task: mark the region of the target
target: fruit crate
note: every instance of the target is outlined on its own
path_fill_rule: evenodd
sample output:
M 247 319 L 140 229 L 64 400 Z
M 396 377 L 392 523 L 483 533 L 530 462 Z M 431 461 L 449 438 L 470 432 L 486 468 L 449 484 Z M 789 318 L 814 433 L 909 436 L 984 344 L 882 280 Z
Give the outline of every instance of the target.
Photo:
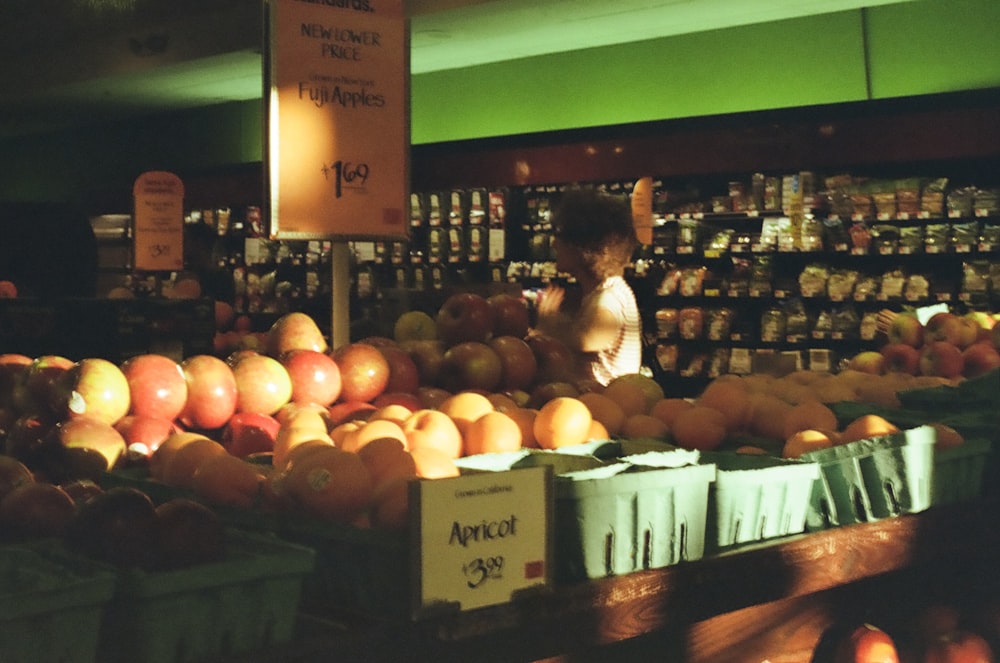
M 116 592 L 105 609 L 98 650 L 101 663 L 182 663 L 207 661 L 236 656 L 289 642 L 292 638 L 298 615 L 304 580 L 314 567 L 315 555 L 311 549 L 291 544 L 276 537 L 229 528 L 226 534 L 226 559 L 170 571 L 117 570 Z
M 33 548 L 11 545 L 0 547 L 0 661 L 7 663 L 36 663 L 40 662 L 89 663 L 96 660 L 103 610 L 115 591 L 115 573 L 88 563 L 66 564 L 50 559 Z
M 707 545 L 710 550 L 722 550 L 804 532 L 814 486 L 820 475 L 819 463 L 760 455 L 738 454 L 734 452 L 708 452 L 702 454 L 702 461 L 714 463 L 718 472 L 710 494 Z
M 931 505 L 934 468 L 934 454 L 935 430 L 929 426 L 921 426 L 888 435 L 875 437 L 803 454 L 800 459 L 810 462 L 818 462 L 820 469 L 820 480 L 815 482 L 806 521 L 807 530 L 818 530 L 923 511 Z
M 932 489 L 932 504 L 937 505 L 973 501 L 983 496 L 989 460 L 996 458 L 992 448 L 992 441 L 984 438 L 967 440 L 959 446 L 934 451 L 934 475 Z
M 715 465 L 698 463 L 698 452 L 674 450 L 629 454 L 619 442 L 609 441 L 552 451 L 525 451 L 508 454 L 489 454 L 460 460 L 463 470 L 501 470 L 545 464 L 554 466 L 554 517 L 555 581 L 568 582 L 620 575 L 699 559 L 704 555 L 709 486 L 715 478 Z M 618 460 L 603 460 L 593 453 L 604 455 L 622 454 Z

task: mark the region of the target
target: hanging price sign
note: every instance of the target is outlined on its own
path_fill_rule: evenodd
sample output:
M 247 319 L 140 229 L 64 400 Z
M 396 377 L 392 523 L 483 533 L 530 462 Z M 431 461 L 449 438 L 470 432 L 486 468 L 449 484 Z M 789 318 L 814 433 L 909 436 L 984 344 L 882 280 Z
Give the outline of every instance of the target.
M 407 229 L 408 152 L 409 148 L 408 29 L 401 0 L 268 0 L 266 79 L 268 89 L 266 159 L 271 236 L 280 239 L 307 239 L 405 236 Z
M 137 178 L 133 187 L 134 211 L 133 253 L 135 270 L 143 271 L 175 271 L 183 269 L 183 210 L 184 188 L 181 179 L 173 173 L 159 171 L 145 172 Z
M 415 506 L 414 549 L 420 552 L 415 557 L 415 613 L 435 605 L 458 604 L 462 611 L 509 602 L 516 592 L 548 583 L 550 578 L 550 541 L 548 529 L 551 518 L 551 467 L 534 467 L 501 472 L 484 472 L 453 478 L 412 482 L 409 502 Z

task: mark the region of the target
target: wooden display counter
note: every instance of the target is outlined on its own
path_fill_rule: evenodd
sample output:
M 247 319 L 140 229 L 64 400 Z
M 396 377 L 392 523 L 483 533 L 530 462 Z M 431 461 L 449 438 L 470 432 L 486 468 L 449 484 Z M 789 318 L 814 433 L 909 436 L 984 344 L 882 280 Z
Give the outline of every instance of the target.
M 790 537 L 776 544 L 750 548 L 656 570 L 553 588 L 503 605 L 462 613 L 445 614 L 416 623 L 327 615 L 302 615 L 297 641 L 279 651 L 262 652 L 258 661 L 301 663 L 312 661 L 602 661 L 661 660 L 713 663 L 747 661 L 821 661 L 837 629 L 869 621 L 894 634 L 912 632 L 918 611 L 933 601 L 947 601 L 966 607 L 1000 594 L 1000 582 L 993 577 L 1000 558 L 1000 530 L 996 526 L 997 505 L 993 499 L 970 504 L 933 508 L 922 513 Z

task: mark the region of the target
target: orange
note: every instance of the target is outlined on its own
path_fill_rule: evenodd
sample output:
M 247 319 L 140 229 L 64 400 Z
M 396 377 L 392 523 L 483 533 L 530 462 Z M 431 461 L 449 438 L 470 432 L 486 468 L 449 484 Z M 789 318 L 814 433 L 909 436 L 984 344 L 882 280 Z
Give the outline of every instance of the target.
M 536 415 L 538 411 L 530 408 L 519 407 L 505 413 L 516 422 L 521 431 L 523 448 L 539 448 L 538 442 L 535 436 L 533 428 Z
M 468 455 L 515 451 L 522 447 L 522 434 L 518 423 L 504 412 L 492 411 L 483 415 L 469 425 L 464 438 L 464 452 Z
M 371 523 L 374 527 L 395 530 L 405 529 L 408 524 L 409 518 L 409 479 L 405 477 L 397 477 L 388 481 L 382 490 L 375 495 L 373 504 L 370 510 Z
M 459 476 L 460 472 L 455 460 L 443 451 L 431 446 L 422 446 L 409 451 L 415 463 L 418 477 L 428 479 L 435 479 Z
M 561 396 L 547 402 L 538 410 L 533 426 L 534 435 L 540 447 L 544 449 L 552 449 L 580 444 L 587 440 L 593 418 L 587 406 L 576 397 Z M 640 388 L 636 385 L 629 383 L 621 383 L 630 387 Z
M 766 455 L 769 453 L 764 449 L 755 445 L 741 445 L 734 450 L 735 453 L 745 455 Z
M 514 408 L 519 407 L 516 401 L 508 395 L 501 393 L 491 393 L 487 395 L 487 399 L 493 404 L 494 409 L 504 412 Z
M 356 452 L 374 439 L 385 437 L 391 437 L 397 439 L 405 448 L 408 444 L 405 432 L 399 424 L 387 419 L 369 420 L 355 430 L 348 432 L 338 446 L 346 451 Z
M 368 421 L 377 420 L 388 420 L 400 425 L 411 415 L 413 411 L 404 405 L 397 403 L 392 403 L 376 409 L 368 416 Z
M 391 437 L 374 438 L 360 449 L 357 453 L 367 467 L 373 481 L 373 494 L 377 496 L 386 486 L 390 482 L 399 478 L 407 479 L 416 477 L 416 465 L 412 456 L 407 452 L 406 448 L 398 439 Z
M 619 376 L 613 379 L 608 385 L 609 387 L 620 383 L 629 383 L 638 386 L 643 392 L 645 396 L 645 412 L 658 400 L 664 397 L 664 393 L 662 388 L 658 382 L 653 378 L 639 373 L 632 373 Z
M 673 422 L 678 413 L 694 407 L 694 403 L 688 399 L 682 398 L 667 397 L 659 400 L 650 409 L 649 414 L 660 419 L 669 427 Z
M 161 480 L 169 485 L 186 488 L 191 488 L 194 475 L 200 465 L 208 459 L 214 456 L 229 455 L 224 446 L 219 442 L 206 438 L 192 440 L 178 448 L 168 460 L 162 470 Z
M 691 408 L 678 413 L 670 429 L 674 442 L 679 446 L 690 449 L 703 450 L 710 450 L 719 446 L 726 437 L 726 417 L 716 409 L 704 406 L 696 405 Z
M 855 441 L 894 433 L 899 431 L 898 427 L 879 415 L 873 414 L 866 414 L 858 417 L 845 426 L 841 432 L 840 441 L 844 444 Z
M 647 395 L 642 386 L 635 382 L 629 381 L 614 380 L 605 387 L 600 393 L 613 401 L 619 406 L 626 416 L 633 414 L 648 413 Z
M 596 419 L 592 419 L 591 426 L 586 439 L 589 440 L 609 440 L 611 437 L 606 428 L 601 422 Z
M 783 438 L 787 439 L 797 432 L 808 429 L 829 430 L 837 430 L 838 422 L 836 415 L 830 407 L 818 401 L 806 401 L 791 407 L 785 414 L 783 429 Z
M 780 440 L 784 439 L 784 421 L 788 412 L 793 406 L 773 394 L 762 392 L 758 392 L 751 395 L 751 404 L 748 425 L 749 432 L 764 437 Z
M 202 439 L 209 439 L 204 435 L 199 433 L 187 432 L 180 432 L 168 436 L 150 456 L 148 465 L 150 477 L 157 480 L 162 480 L 163 476 L 163 469 L 180 448 L 189 443 L 195 440 Z
M 798 458 L 804 453 L 832 447 L 839 443 L 839 436 L 835 430 L 803 429 L 795 432 L 787 438 L 782 449 L 781 457 L 789 459 Z
M 291 466 L 283 480 L 284 490 L 299 506 L 312 515 L 340 523 L 351 523 L 368 508 L 373 495 L 373 483 L 369 470 L 359 455 L 332 446 L 328 449 L 318 450 L 309 454 Z
M 602 393 L 596 392 L 588 392 L 582 394 L 578 397 L 589 409 L 593 418 L 602 424 L 610 435 L 618 435 L 626 418 L 625 413 L 615 400 Z
M 438 410 L 448 415 L 455 423 L 464 439 L 465 432 L 469 425 L 483 415 L 494 410 L 493 403 L 484 395 L 477 392 L 463 391 L 451 395 L 439 404 Z
M 311 440 L 320 440 L 332 442 L 332 438 L 323 430 L 319 430 L 314 427 L 282 426 L 276 435 L 273 450 L 272 460 L 274 467 L 281 468 L 287 461 L 288 454 L 295 446 Z
M 217 455 L 209 457 L 199 464 L 192 477 L 191 488 L 195 494 L 214 504 L 246 508 L 254 506 L 260 495 L 265 477 L 260 467 L 227 453 L 226 455 Z
M 452 459 L 460 457 L 463 452 L 463 438 L 456 424 L 452 418 L 443 412 L 432 409 L 416 410 L 403 424 L 402 428 L 407 440 L 407 447 L 411 450 L 423 447 L 433 447 L 443 452 Z
M 725 380 L 717 379 L 708 384 L 696 400 L 696 404 L 713 408 L 725 414 L 727 430 L 732 433 L 741 430 L 745 427 L 750 411 L 750 396 L 741 381 L 729 379 Z
M 620 433 L 622 437 L 635 439 L 642 438 L 655 438 L 660 439 L 665 438 L 668 434 L 670 429 L 662 420 L 649 414 L 635 414 L 626 418 L 623 424 Z
M 928 425 L 935 429 L 936 433 L 935 449 L 938 450 L 946 449 L 961 445 L 965 442 L 964 436 L 954 428 L 944 424 L 935 422 Z

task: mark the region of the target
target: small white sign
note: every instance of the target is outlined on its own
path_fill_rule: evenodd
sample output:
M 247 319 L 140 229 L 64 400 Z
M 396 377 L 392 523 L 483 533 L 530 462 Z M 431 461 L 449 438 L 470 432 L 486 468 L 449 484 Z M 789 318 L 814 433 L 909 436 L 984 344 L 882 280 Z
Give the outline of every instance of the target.
M 506 471 L 469 474 L 454 478 L 416 481 L 412 483 L 410 497 L 416 521 L 411 528 L 419 552 L 415 578 L 414 612 L 446 604 L 458 604 L 461 611 L 509 602 L 516 592 L 530 587 L 547 585 L 551 576 L 548 532 L 551 519 L 551 467 L 534 467 Z

